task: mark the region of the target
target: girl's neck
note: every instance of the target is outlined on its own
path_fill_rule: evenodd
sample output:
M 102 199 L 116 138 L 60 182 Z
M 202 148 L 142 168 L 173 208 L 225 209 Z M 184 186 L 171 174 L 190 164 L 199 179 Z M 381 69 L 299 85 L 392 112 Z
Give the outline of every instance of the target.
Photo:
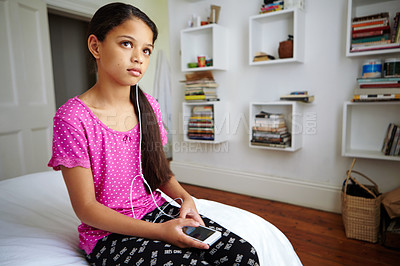
M 134 111 L 133 105 L 130 99 L 130 87 L 113 87 L 111 91 L 109 87 L 105 87 L 98 83 L 96 83 L 93 87 L 79 97 L 101 122 L 110 128 L 122 132 L 126 132 L 132 129 L 136 126 L 138 120 Z
M 98 108 L 105 109 L 118 107 L 120 108 L 126 106 L 131 106 L 132 104 L 130 100 L 130 86 L 118 86 L 97 82 L 95 85 L 80 97 L 83 101 L 88 103 L 90 105 Z

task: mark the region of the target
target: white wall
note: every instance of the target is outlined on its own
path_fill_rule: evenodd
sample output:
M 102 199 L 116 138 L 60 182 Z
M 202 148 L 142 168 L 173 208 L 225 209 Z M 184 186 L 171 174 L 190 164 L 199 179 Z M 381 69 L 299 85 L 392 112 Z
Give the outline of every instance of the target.
M 347 0 L 306 0 L 305 17 L 305 62 L 301 64 L 280 64 L 250 67 L 248 63 L 248 17 L 258 13 L 262 1 L 218 0 L 189 1 L 185 0 L 168 0 L 169 16 L 170 52 L 173 86 L 174 135 L 172 168 L 180 181 L 206 186 L 332 211 L 340 212 L 339 190 L 345 177 L 345 171 L 350 166 L 351 158 L 341 157 L 342 103 L 352 98 L 352 90 L 356 84 L 356 78 L 360 75 L 362 63 L 366 58 L 345 58 L 345 43 Z M 214 146 L 206 144 L 189 144 L 183 142 L 181 117 L 184 87 L 178 82 L 184 79 L 184 73 L 180 71 L 180 30 L 186 27 L 188 19 L 194 14 L 199 14 L 204 20 L 209 14 L 209 6 L 213 4 L 222 6 L 219 24 L 227 28 L 229 32 L 229 71 L 214 71 L 215 80 L 220 84 L 221 99 L 228 104 L 230 135 L 228 143 Z M 249 101 L 274 101 L 293 90 L 306 90 L 315 95 L 315 101 L 305 107 L 304 114 L 316 117 L 315 133 L 309 134 L 309 128 L 303 128 L 303 148 L 293 153 L 289 152 L 254 149 L 248 147 L 248 117 Z M 391 161 L 362 159 L 358 159 L 355 169 L 360 170 L 377 182 L 381 190 L 385 192 L 400 185 L 400 163 Z
M 154 49 L 151 57 L 149 66 L 144 76 L 140 82 L 141 87 L 148 93 L 153 94 L 153 86 L 157 60 L 157 54 L 159 50 L 163 50 L 167 58 L 169 59 L 169 53 L 170 49 L 169 44 L 169 32 L 168 9 L 168 1 L 164 0 L 125 0 L 125 1 L 137 7 L 147 14 L 156 24 L 159 32 L 158 38 L 155 44 L 155 49 Z

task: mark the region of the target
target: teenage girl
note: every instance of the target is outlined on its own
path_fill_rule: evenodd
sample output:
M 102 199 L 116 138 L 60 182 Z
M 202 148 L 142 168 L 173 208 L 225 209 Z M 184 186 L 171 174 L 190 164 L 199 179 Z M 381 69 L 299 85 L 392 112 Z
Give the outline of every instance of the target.
M 54 118 L 53 137 L 53 151 L 49 166 L 62 172 L 74 211 L 82 223 L 78 228 L 81 249 L 85 251 L 88 262 L 94 265 L 116 265 L 120 264 L 141 265 L 258 265 L 258 258 L 255 250 L 249 243 L 207 218 L 199 215 L 192 198 L 177 181 L 170 169 L 162 148 L 167 142 L 166 132 L 162 124 L 160 109 L 155 99 L 141 90 L 137 85 L 147 69 L 158 33 L 156 26 L 142 11 L 130 5 L 119 3 L 113 3 L 102 7 L 94 15 L 89 25 L 88 38 L 88 48 L 94 60 L 98 75 L 97 83 L 86 92 L 67 101 L 57 112 Z M 204 225 L 221 231 L 223 237 L 210 247 L 185 235 L 181 229 L 185 226 L 198 226 Z M 157 189 L 159 189 L 172 198 L 179 199 L 180 208 L 168 204 Z

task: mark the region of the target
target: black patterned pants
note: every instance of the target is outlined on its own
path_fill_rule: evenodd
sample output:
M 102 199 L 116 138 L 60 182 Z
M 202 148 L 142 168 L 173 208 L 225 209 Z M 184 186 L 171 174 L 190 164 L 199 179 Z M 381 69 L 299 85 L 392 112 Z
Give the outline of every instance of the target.
M 202 216 L 206 226 L 221 232 L 223 236 L 207 250 L 203 250 L 192 248 L 183 249 L 161 241 L 157 241 L 143 238 L 116 234 L 109 235 L 98 241 L 91 254 L 85 257 L 91 265 L 140 265 L 144 266 L 153 265 L 164 265 L 168 266 L 177 265 L 181 266 L 202 265 L 259 265 L 258 257 L 255 248 L 245 240 L 206 217 Z M 160 210 L 156 209 L 148 214 L 142 219 L 151 222 L 164 222 L 172 218 L 160 215 Z M 179 212 L 179 208 L 169 205 L 163 211 L 170 214 Z

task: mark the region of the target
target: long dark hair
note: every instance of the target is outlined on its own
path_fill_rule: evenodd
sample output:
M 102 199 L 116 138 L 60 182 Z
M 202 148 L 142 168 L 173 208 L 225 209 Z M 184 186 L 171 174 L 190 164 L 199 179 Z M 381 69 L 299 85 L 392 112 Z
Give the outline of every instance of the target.
M 160 131 L 155 113 L 146 96 L 142 90 L 138 87 L 138 97 L 140 109 L 140 113 L 142 138 L 141 148 L 142 152 L 142 160 L 143 174 L 153 191 L 169 180 L 173 174 L 169 167 L 169 163 L 165 156 L 161 140 Z M 154 22 L 144 13 L 139 9 L 131 5 L 120 3 L 111 3 L 98 9 L 89 23 L 88 37 L 92 34 L 96 36 L 99 41 L 103 41 L 110 30 L 131 18 L 137 18 L 143 21 L 153 31 L 153 45 L 156 40 L 158 35 L 158 31 Z M 138 107 L 136 101 L 136 86 L 131 86 L 130 99 L 133 105 L 136 116 L 139 117 Z

